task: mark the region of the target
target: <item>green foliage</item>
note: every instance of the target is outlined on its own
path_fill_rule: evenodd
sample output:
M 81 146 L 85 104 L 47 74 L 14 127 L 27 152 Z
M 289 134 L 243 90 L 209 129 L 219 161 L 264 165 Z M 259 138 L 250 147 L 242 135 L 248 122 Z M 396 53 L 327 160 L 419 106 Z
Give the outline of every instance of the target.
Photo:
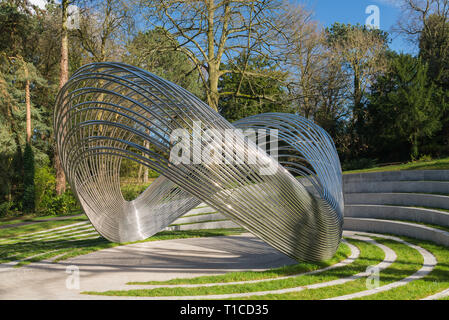
M 370 102 L 368 109 L 371 122 L 371 144 L 376 146 L 376 140 L 383 140 L 386 146 L 394 141 L 408 145 L 410 157 L 414 159 L 418 159 L 420 141 L 425 137 L 431 137 L 441 126 L 441 112 L 435 102 L 436 91 L 434 84 L 430 83 L 427 77 L 428 66 L 419 59 L 409 55 L 401 54 L 392 57 L 389 71 L 378 78 L 370 96 Z M 397 144 L 393 144 L 390 148 L 397 148 Z
M 428 76 L 430 81 L 435 84 L 437 93 L 436 96 L 436 103 L 440 110 L 442 117 L 442 124 L 441 129 L 436 132 L 434 137 L 430 138 L 425 138 L 423 141 L 422 151 L 439 157 L 449 155 L 449 22 L 446 17 L 432 14 L 427 19 L 419 38 L 419 49 L 420 47 L 419 57 L 428 64 Z
M 162 28 L 155 28 L 144 33 L 140 32 L 127 44 L 128 53 L 124 58 L 125 62 L 142 68 L 179 85 L 201 98 L 204 98 L 204 90 L 201 80 L 198 75 L 198 71 L 195 67 L 183 53 L 179 51 L 167 50 L 170 44 L 179 45 L 178 43 L 168 31 Z
M 288 112 L 292 111 L 289 106 L 282 103 L 277 103 L 276 100 L 283 100 L 282 97 L 285 93 L 282 87 L 281 81 L 276 79 L 281 79 L 287 77 L 271 61 L 261 56 L 248 56 L 242 53 L 234 62 L 229 62 L 230 66 L 225 66 L 224 69 L 232 69 L 236 67 L 241 70 L 246 68 L 247 72 L 255 74 L 254 76 L 246 76 L 242 79 L 241 73 L 228 73 L 221 77 L 219 84 L 220 97 L 219 104 L 219 112 L 229 121 L 234 121 L 252 115 L 268 112 Z M 267 77 L 270 73 L 273 77 Z M 264 75 L 266 76 L 258 76 L 258 74 Z
M 376 163 L 376 160 L 367 158 L 361 158 L 357 159 L 354 159 L 347 161 L 342 164 L 342 169 L 343 171 L 352 170 L 367 169 L 375 167 Z
M 64 193 L 60 195 L 56 195 L 56 194 L 52 197 L 45 198 L 41 200 L 40 206 L 46 209 L 40 214 L 51 215 L 68 215 L 80 209 L 76 199 L 70 189 Z
M 336 22 L 330 27 L 326 28 L 325 32 L 327 36 L 326 38 L 330 45 L 334 45 L 338 42 L 344 42 L 349 40 L 350 34 L 356 31 L 361 31 L 367 34 L 371 34 L 380 39 L 385 43 L 385 46 L 389 41 L 389 34 L 381 29 L 375 29 L 369 28 L 365 25 L 361 25 L 358 23 L 354 25 Z
M 13 210 L 14 204 L 12 201 L 5 201 L 0 203 L 0 217 L 4 217 L 14 215 L 18 215 L 16 214 L 18 213 Z
M 69 189 L 64 193 L 58 196 L 55 191 L 56 180 L 54 170 L 46 165 L 36 170 L 35 179 L 35 188 L 36 210 L 36 215 L 67 215 L 79 210 L 80 208 L 78 203 L 72 191 Z
M 447 89 L 449 89 L 449 21 L 446 21 L 445 17 L 434 14 L 429 16 L 419 39 L 419 45 L 420 49 L 419 56 L 429 65 L 428 74 L 431 79 Z
M 45 213 L 47 206 L 52 200 L 56 195 L 55 191 L 56 181 L 55 176 L 52 169 L 47 166 L 42 166 L 44 167 L 37 168 L 35 174 L 35 194 L 36 208 L 36 212 L 41 213 Z
M 132 184 L 134 185 L 126 185 L 121 187 L 121 191 L 123 196 L 125 200 L 130 201 L 131 201 L 138 197 L 148 186 L 149 185 L 138 185 Z

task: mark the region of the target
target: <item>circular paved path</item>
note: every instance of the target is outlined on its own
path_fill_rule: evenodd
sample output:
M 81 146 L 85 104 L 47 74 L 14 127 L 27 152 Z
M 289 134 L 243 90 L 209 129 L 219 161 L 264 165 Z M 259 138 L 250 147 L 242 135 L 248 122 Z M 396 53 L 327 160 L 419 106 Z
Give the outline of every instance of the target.
M 95 296 L 79 295 L 80 291 L 93 291 L 120 290 L 129 289 L 126 283 L 130 281 L 166 280 L 177 277 L 193 277 L 212 274 L 220 274 L 231 271 L 254 270 L 263 270 L 296 262 L 249 234 L 242 235 L 206 238 L 178 239 L 140 243 L 112 248 L 99 251 L 57 263 L 42 262 L 19 268 L 0 272 L 0 299 L 97 299 L 102 297 Z M 67 289 L 66 282 L 71 275 L 66 272 L 66 267 L 76 265 L 80 271 L 80 289 Z

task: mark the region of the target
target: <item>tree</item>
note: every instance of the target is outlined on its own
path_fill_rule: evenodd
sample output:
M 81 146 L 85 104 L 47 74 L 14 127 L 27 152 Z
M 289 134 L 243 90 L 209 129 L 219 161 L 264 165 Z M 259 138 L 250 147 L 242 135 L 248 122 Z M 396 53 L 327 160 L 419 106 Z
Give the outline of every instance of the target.
M 449 20 L 443 16 L 431 15 L 428 18 L 419 38 L 419 47 L 420 49 L 419 54 L 423 61 L 427 62 L 429 66 L 429 77 L 437 84 L 446 90 L 449 90 Z
M 326 38 L 328 45 L 332 52 L 333 56 L 331 61 L 336 62 L 338 66 L 342 65 L 343 69 L 352 80 L 347 83 L 347 91 L 350 92 L 352 117 L 349 129 L 352 156 L 360 157 L 367 147 L 366 142 L 362 140 L 363 136 L 360 134 L 364 129 L 365 112 L 364 107 L 366 95 L 371 85 L 376 77 L 386 70 L 387 65 L 385 55 L 388 45 L 388 35 L 383 31 L 376 29 L 370 29 L 365 26 L 335 23 L 331 27 L 326 29 Z
M 219 97 L 225 94 L 240 97 L 238 92 L 219 93 L 218 87 L 220 78 L 228 74 L 235 74 L 242 78 L 248 76 L 271 77 L 271 75 L 259 74 L 254 74 L 247 69 L 247 62 L 242 67 L 226 63 L 226 70 L 222 61 L 233 62 L 244 50 L 248 58 L 255 54 L 261 55 L 268 59 L 280 59 L 275 49 L 278 42 L 289 40 L 284 36 L 281 20 L 282 15 L 285 10 L 284 2 L 280 0 L 215 1 L 215 0 L 188 1 L 178 0 L 142 0 L 142 12 L 144 17 L 151 26 L 165 27 L 175 40 L 179 41 L 179 45 L 174 46 L 174 41 L 168 42 L 166 46 L 159 48 L 158 51 L 175 50 L 184 53 L 193 63 L 204 84 L 207 102 L 213 109 L 218 110 Z M 255 97 L 273 101 L 272 97 Z
M 0 197 L 10 203 L 14 202 L 19 210 L 24 194 L 24 164 L 22 154 L 23 147 L 27 141 L 32 142 L 36 140 L 31 124 L 33 120 L 33 128 L 38 130 L 44 126 L 42 122 L 42 110 L 33 103 L 33 98 L 40 87 L 44 86 L 44 82 L 33 63 L 37 59 L 36 54 L 40 28 L 39 17 L 30 13 L 23 1 L 17 4 L 11 2 L 1 2 L 0 7 L 0 29 L 5 31 L 0 34 L 1 39 L 0 50 L 0 164 Z M 39 159 L 46 157 L 41 150 L 36 150 Z
M 71 1 L 67 0 L 61 0 L 61 43 L 60 70 L 60 74 L 59 89 L 61 89 L 68 80 L 69 73 L 68 72 L 68 28 L 67 24 L 68 20 L 68 7 Z M 66 180 L 64 172 L 60 160 L 58 151 L 56 146 L 54 149 L 54 165 L 56 173 L 56 192 L 58 196 L 65 192 L 66 188 Z
M 244 53 L 235 60 L 229 64 L 242 68 L 245 66 L 246 70 L 252 74 L 269 74 L 273 75 L 272 77 L 254 76 L 247 76 L 243 78 L 237 74 L 231 73 L 224 75 L 219 82 L 219 90 L 222 94 L 219 103 L 219 112 L 230 122 L 252 115 L 268 112 L 287 112 L 292 110 L 289 105 L 284 103 L 286 93 L 280 81 L 274 79 L 286 79 L 286 74 L 278 69 L 278 67 L 262 56 L 254 56 L 247 58 Z M 277 97 L 273 102 L 264 100 L 263 96 Z
M 353 77 L 352 86 L 353 114 L 354 122 L 362 120 L 362 105 L 365 94 L 372 83 L 376 76 L 385 71 L 387 67 L 385 57 L 388 41 L 388 35 L 384 32 L 378 29 L 370 29 L 365 26 L 335 23 L 331 27 L 326 29 L 327 40 L 335 55 L 342 59 L 347 71 Z
M 433 14 L 427 18 L 426 23 L 419 37 L 419 55 L 423 61 L 427 63 L 429 67 L 428 74 L 429 79 L 434 83 L 438 92 L 436 104 L 442 115 L 442 128 L 431 141 L 426 141 L 429 147 L 428 151 L 438 156 L 448 154 L 449 150 L 449 18 L 441 15 Z
M 449 16 L 449 0 L 401 0 L 400 3 L 402 7 L 401 9 L 402 14 L 399 19 L 395 31 L 405 34 L 413 43 L 418 44 L 422 31 L 428 27 L 430 22 L 432 25 L 432 16 L 442 17 L 446 22 Z
M 195 72 L 196 67 L 191 62 L 185 55 L 178 51 L 170 51 L 158 52 L 158 48 L 162 47 L 169 42 L 175 42 L 171 45 L 176 46 L 180 44 L 164 29 L 160 28 L 155 28 L 144 33 L 140 32 L 126 45 L 128 53 L 123 57 L 124 62 L 147 70 L 161 77 L 177 84 L 201 98 L 204 98 L 204 88 L 197 72 Z
M 128 33 L 133 29 L 133 11 L 127 7 L 122 5 L 122 1 L 110 0 L 103 0 L 95 1 L 85 0 L 79 2 L 81 6 L 81 12 L 80 27 L 76 33 L 80 44 L 89 57 L 90 61 L 97 62 L 102 62 L 110 60 L 118 61 L 124 52 L 123 47 L 127 40 Z
M 283 19 L 286 23 L 285 28 L 285 32 L 290 40 L 283 49 L 285 53 L 285 67 L 289 74 L 287 82 L 287 86 L 290 92 L 290 99 L 294 102 L 296 111 L 307 118 L 313 118 L 318 109 L 319 101 L 319 95 L 318 88 L 322 79 L 320 77 L 328 66 L 326 62 L 326 48 L 323 40 L 323 34 L 321 29 L 316 22 L 312 20 L 312 13 L 308 11 L 302 6 L 290 6 Z
M 415 58 L 410 55 L 401 54 L 392 56 L 390 69 L 386 74 L 378 78 L 371 94 L 369 108 L 371 132 L 376 133 L 371 139 L 372 145 L 377 145 L 372 139 L 384 139 L 386 144 L 392 144 L 391 149 L 400 148 L 401 143 L 397 144 L 399 137 L 410 145 L 410 157 L 414 159 L 418 158 L 420 141 L 425 137 L 432 136 L 441 126 L 441 114 L 435 104 L 435 85 L 427 79 L 428 66 L 422 62 L 420 58 Z

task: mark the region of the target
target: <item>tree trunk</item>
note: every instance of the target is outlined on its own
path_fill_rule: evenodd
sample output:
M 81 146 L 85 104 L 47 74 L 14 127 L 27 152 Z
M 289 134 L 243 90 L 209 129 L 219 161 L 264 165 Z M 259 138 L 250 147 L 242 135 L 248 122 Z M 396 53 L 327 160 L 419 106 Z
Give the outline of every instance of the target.
M 209 89 L 207 94 L 207 98 L 209 106 L 216 111 L 218 111 L 218 102 L 219 98 L 218 91 L 219 69 L 220 65 L 220 59 L 217 57 L 215 57 L 215 42 L 214 27 L 215 5 L 214 0 L 209 0 L 206 2 L 207 10 L 207 44 L 208 66 L 208 79 Z
M 24 65 L 25 71 L 26 84 L 25 82 L 25 91 L 26 111 L 26 140 L 29 145 L 31 142 L 32 133 L 31 124 L 31 112 L 30 91 L 30 81 L 28 77 L 29 76 L 28 72 L 28 68 L 25 63 Z
M 209 64 L 208 70 L 208 74 L 209 78 L 208 77 L 209 87 L 209 91 L 207 95 L 207 98 L 209 106 L 216 111 L 218 111 L 218 106 L 219 96 L 218 92 L 219 72 L 218 68 L 214 65 Z
M 415 132 L 412 136 L 412 141 L 411 156 L 412 160 L 418 160 L 419 153 L 418 146 L 418 134 L 416 133 Z
M 60 75 L 60 79 L 59 88 L 61 89 L 68 80 L 68 34 L 67 30 L 68 10 L 68 0 L 62 0 L 61 4 L 62 8 L 61 45 Z M 63 169 L 60 161 L 58 152 L 57 147 L 55 147 L 54 162 L 56 173 L 56 193 L 59 195 L 65 192 L 66 185 L 66 181 Z

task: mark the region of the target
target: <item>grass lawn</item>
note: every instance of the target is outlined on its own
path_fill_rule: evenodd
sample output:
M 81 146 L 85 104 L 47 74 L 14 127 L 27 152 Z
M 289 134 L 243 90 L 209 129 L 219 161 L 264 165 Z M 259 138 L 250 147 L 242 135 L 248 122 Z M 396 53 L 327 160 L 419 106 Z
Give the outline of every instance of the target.
M 347 277 L 366 270 L 366 267 L 379 263 L 384 257 L 383 251 L 371 244 L 355 240 L 348 240 L 361 249 L 361 255 L 355 262 L 350 265 L 327 271 L 320 274 L 300 276 L 290 279 L 269 281 L 260 283 L 190 288 L 166 288 L 144 289 L 98 292 L 83 292 L 87 294 L 121 296 L 174 296 L 220 294 L 262 291 L 293 287 L 324 282 Z M 423 278 L 393 289 L 364 297 L 359 299 L 419 299 L 442 291 L 449 287 L 449 255 L 446 248 L 426 241 L 400 237 L 407 241 L 422 247 L 432 253 L 436 258 L 438 262 L 434 270 Z M 373 237 L 376 241 L 389 247 L 397 253 L 397 260 L 388 268 L 380 272 L 380 286 L 385 285 L 405 278 L 413 274 L 422 267 L 423 259 L 417 250 L 406 245 L 392 240 Z M 284 269 L 280 268 L 262 272 L 236 272 L 218 276 L 208 276 L 189 279 L 177 279 L 161 282 L 131 283 L 135 284 L 194 284 L 226 282 L 258 279 L 268 277 L 277 277 L 310 270 L 311 266 L 299 264 Z M 297 292 L 282 294 L 272 294 L 261 296 L 250 296 L 246 298 L 239 297 L 239 299 L 325 299 L 367 290 L 365 277 L 344 284 L 315 289 L 307 289 Z M 338 250 L 342 254 L 343 246 Z
M 409 162 L 404 164 L 384 166 L 380 167 L 376 167 L 367 169 L 353 170 L 343 172 L 343 174 L 358 173 L 376 172 L 389 171 L 412 170 L 449 170 L 449 157 L 435 160 L 427 161 L 417 161 Z
M 380 272 L 379 284 L 380 286 L 400 280 L 414 273 L 422 267 L 423 259 L 417 250 L 398 242 L 379 238 L 377 239 L 373 237 L 376 241 L 389 247 L 394 250 L 397 255 L 397 258 L 395 262 L 387 268 Z M 316 289 L 307 289 L 302 291 L 283 294 L 248 297 L 248 299 L 276 299 L 299 300 L 316 300 L 330 298 L 367 290 L 365 277 L 342 284 L 333 286 Z
M 67 219 L 62 220 L 58 220 L 39 222 L 31 224 L 15 227 L 8 228 L 4 228 L 0 229 L 0 238 L 9 238 L 30 233 L 32 233 L 45 230 L 63 226 L 81 222 L 87 221 L 87 216 L 83 215 L 79 216 L 67 217 Z M 41 217 L 37 218 L 34 220 L 39 220 L 43 218 Z
M 384 300 L 397 299 L 406 300 L 404 299 L 413 300 L 417 300 L 432 295 L 449 288 L 449 259 L 448 248 L 425 241 L 416 240 L 411 238 L 400 237 L 410 243 L 417 245 L 431 252 L 436 258 L 438 263 L 431 273 L 424 277 L 424 278 L 413 281 L 401 287 L 396 288 L 383 292 L 361 298 L 359 299 Z
M 366 242 L 351 239 L 349 242 L 357 246 L 361 251 L 359 258 L 351 264 L 317 274 L 300 276 L 292 278 L 255 283 L 227 285 L 219 285 L 207 287 L 185 288 L 180 287 L 170 288 L 141 289 L 131 290 L 112 291 L 100 292 L 83 292 L 86 294 L 107 295 L 116 296 L 182 296 L 199 295 L 222 294 L 242 293 L 289 288 L 327 281 L 334 280 L 353 275 L 357 273 L 365 271 L 367 266 L 379 263 L 384 259 L 384 252 L 378 247 Z
M 19 223 L 30 222 L 39 222 L 42 220 L 50 219 L 54 218 L 65 217 L 69 218 L 72 216 L 77 215 L 82 213 L 82 211 L 81 210 L 77 210 L 68 215 L 64 216 L 47 215 L 45 216 L 36 216 L 36 214 L 30 214 L 18 216 L 0 218 L 0 226 L 6 226 L 15 224 Z

